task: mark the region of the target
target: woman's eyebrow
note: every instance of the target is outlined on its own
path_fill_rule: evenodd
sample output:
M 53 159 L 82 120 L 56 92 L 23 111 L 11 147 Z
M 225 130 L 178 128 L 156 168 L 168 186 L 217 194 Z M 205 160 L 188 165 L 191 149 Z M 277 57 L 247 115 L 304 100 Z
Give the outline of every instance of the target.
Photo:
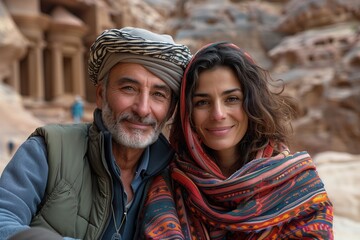
M 221 94 L 223 95 L 227 95 L 235 92 L 239 92 L 242 93 L 242 92 L 241 88 L 233 88 L 235 89 L 230 89 L 226 90 Z
M 221 96 L 222 95 L 227 95 L 235 92 L 239 92 L 242 93 L 242 92 L 241 88 L 235 88 L 233 89 L 224 90 L 226 91 L 222 92 Z M 210 95 L 206 93 L 196 92 L 193 95 L 193 97 L 206 97 Z
M 193 97 L 205 97 L 209 96 L 209 94 L 203 93 L 195 93 L 194 92 Z

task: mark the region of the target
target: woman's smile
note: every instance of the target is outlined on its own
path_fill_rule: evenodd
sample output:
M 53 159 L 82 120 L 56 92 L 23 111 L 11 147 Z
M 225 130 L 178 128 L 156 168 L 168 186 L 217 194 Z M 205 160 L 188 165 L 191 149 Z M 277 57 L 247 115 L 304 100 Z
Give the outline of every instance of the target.
M 209 133 L 210 134 L 221 137 L 224 136 L 225 136 L 232 130 L 233 126 L 226 126 L 222 127 L 219 127 L 205 128 Z

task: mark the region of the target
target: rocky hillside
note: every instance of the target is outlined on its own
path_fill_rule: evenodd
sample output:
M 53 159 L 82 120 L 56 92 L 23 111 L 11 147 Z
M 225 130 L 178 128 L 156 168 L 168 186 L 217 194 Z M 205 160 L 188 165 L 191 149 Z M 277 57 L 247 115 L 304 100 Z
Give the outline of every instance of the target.
M 229 0 L 218 1 L 214 0 L 174 0 L 170 1 L 160 0 L 138 0 L 127 3 L 132 10 L 128 17 L 136 19 L 141 26 L 155 25 L 160 29 L 173 35 L 177 41 L 185 43 L 195 52 L 201 46 L 207 43 L 217 41 L 231 41 L 250 53 L 259 65 L 269 70 L 274 78 L 284 80 L 286 84 L 286 89 L 285 93 L 292 96 L 298 100 L 300 112 L 298 117 L 294 123 L 295 132 L 291 147 L 295 150 L 308 150 L 312 155 L 325 151 L 337 151 L 360 154 L 360 76 L 360 1 L 354 0 L 281 0 L 263 1 Z M 150 17 L 142 21 L 136 18 L 136 13 L 146 11 Z M 122 7 L 109 2 L 113 9 Z M 150 5 L 155 11 L 148 11 Z
M 209 42 L 226 40 L 234 42 L 251 54 L 261 66 L 269 70 L 274 78 L 283 79 L 287 85 L 286 93 L 296 98 L 300 107 L 299 117 L 294 123 L 295 134 L 293 139 L 292 148 L 296 150 L 307 150 L 313 154 L 329 150 L 353 153 L 360 153 L 360 23 L 360 1 L 343 0 L 265 1 L 189 1 L 180 1 L 184 4 L 175 10 L 169 22 L 177 39 L 189 44 L 195 52 L 201 45 Z

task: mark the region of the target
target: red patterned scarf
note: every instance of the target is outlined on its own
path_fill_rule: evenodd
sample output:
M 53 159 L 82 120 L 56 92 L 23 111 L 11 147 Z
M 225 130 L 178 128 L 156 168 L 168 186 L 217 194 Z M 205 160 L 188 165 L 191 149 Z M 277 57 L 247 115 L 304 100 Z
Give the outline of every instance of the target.
M 141 239 L 238 239 L 333 239 L 332 223 L 333 219 L 332 205 L 328 198 L 322 182 L 317 174 L 315 166 L 309 155 L 305 151 L 290 156 L 286 149 L 275 157 L 260 157 L 247 164 L 228 178 L 219 178 L 189 160 L 177 158 L 171 167 L 171 175 L 174 180 L 175 188 L 171 190 L 171 185 L 168 177 L 162 175 L 153 180 L 144 207 L 143 216 L 139 221 L 141 225 Z M 270 154 L 272 148 L 268 147 L 262 154 Z
M 332 206 L 325 191 L 323 184 L 318 175 L 314 163 L 306 152 L 297 153 L 291 156 L 286 149 L 279 155 L 272 157 L 260 157 L 247 164 L 228 178 L 218 176 L 190 160 L 177 158 L 176 163 L 172 165 L 172 176 L 176 183 L 175 196 L 178 214 L 185 239 L 302 239 L 306 238 L 317 239 L 333 239 L 332 226 Z M 197 161 L 205 160 L 202 158 Z

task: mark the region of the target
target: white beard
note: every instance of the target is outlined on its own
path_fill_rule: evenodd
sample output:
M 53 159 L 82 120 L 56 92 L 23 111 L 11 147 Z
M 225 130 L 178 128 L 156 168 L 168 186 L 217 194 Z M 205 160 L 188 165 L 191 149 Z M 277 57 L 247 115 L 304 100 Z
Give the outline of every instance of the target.
M 113 140 L 119 144 L 131 148 L 145 148 L 155 142 L 158 138 L 166 121 L 159 123 L 151 116 L 145 118 L 141 118 L 137 116 L 132 113 L 122 113 L 115 119 L 113 112 L 105 100 L 102 107 L 102 116 L 104 124 L 108 130 L 112 135 Z M 132 119 L 137 121 L 143 123 L 149 124 L 153 126 L 152 132 L 145 135 L 144 131 L 139 129 L 131 130 L 131 132 L 122 125 L 122 121 L 126 119 Z

